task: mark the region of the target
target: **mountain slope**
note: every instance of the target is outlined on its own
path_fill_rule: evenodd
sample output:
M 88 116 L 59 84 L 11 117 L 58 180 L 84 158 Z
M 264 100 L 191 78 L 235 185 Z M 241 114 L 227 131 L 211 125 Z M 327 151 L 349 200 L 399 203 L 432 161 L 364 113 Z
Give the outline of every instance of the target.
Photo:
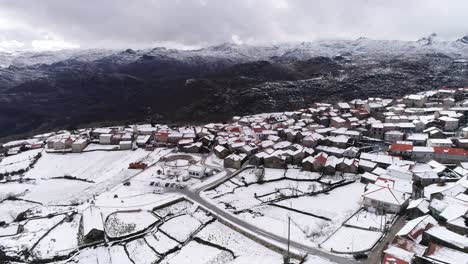
M 468 82 L 467 66 L 468 48 L 462 39 L 455 41 L 440 41 L 433 35 L 417 41 L 394 41 L 365 39 L 309 42 L 259 46 L 224 44 L 203 49 L 186 51 L 162 48 L 114 51 L 110 50 L 79 50 L 59 52 L 10 54 L 7 61 L 0 53 L 0 65 L 9 65 L 0 69 L 0 137 L 33 131 L 39 131 L 73 125 L 81 125 L 93 122 L 140 121 L 150 118 L 168 122 L 196 122 L 210 120 L 223 120 L 233 115 L 270 111 L 276 111 L 306 107 L 315 100 L 333 101 L 368 96 L 396 96 L 403 91 L 407 93 L 441 86 L 464 87 Z

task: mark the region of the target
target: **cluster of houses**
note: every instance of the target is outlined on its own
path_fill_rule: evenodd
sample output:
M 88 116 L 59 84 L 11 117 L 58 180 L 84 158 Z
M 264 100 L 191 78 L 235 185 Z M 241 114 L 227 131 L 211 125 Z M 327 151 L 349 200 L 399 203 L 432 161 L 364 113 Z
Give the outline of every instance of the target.
M 468 261 L 468 191 L 468 180 L 466 175 L 463 178 L 455 182 L 446 183 L 444 182 L 426 187 L 422 198 L 411 200 L 408 205 L 407 210 L 407 216 L 410 220 L 400 229 L 391 243 L 385 247 L 382 263 L 410 264 L 408 263 L 467 263 Z M 464 163 L 464 167 L 468 165 Z

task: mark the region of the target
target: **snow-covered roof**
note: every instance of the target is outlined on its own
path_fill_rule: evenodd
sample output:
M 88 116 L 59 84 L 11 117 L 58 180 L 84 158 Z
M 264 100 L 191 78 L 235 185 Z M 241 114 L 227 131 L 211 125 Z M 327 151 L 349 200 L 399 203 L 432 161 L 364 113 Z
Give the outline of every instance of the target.
M 391 204 L 398 205 L 402 205 L 405 201 L 409 199 L 409 196 L 404 193 L 388 187 L 379 186 L 374 184 L 369 184 L 368 189 L 362 196 L 366 198 L 386 203 Z
M 444 227 L 440 226 L 434 226 L 432 227 L 426 231 L 427 234 L 437 238 L 460 249 L 464 249 L 468 248 L 468 238 L 452 231 L 451 231 Z
M 100 231 L 104 231 L 104 226 L 101 211 L 99 208 L 92 205 L 91 205 L 82 211 L 82 220 L 83 234 L 86 235 L 94 229 Z

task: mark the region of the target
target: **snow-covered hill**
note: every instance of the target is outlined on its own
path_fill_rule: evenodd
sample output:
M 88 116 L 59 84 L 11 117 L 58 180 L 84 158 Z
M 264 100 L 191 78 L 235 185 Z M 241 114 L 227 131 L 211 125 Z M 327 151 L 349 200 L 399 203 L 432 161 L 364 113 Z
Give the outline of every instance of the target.
M 160 47 L 149 49 L 134 50 L 130 49 L 124 50 L 70 50 L 35 52 L 23 51 L 9 53 L 0 51 L 0 67 L 7 67 L 11 65 L 21 67 L 39 64 L 50 64 L 65 60 L 88 61 L 93 61 L 107 58 L 113 62 L 130 62 L 143 56 L 152 57 L 163 56 L 179 60 L 192 60 L 200 57 L 221 59 L 229 59 L 239 61 L 267 60 L 272 58 L 293 59 L 298 59 L 302 60 L 317 56 L 332 56 L 344 54 L 358 56 L 392 56 L 396 55 L 409 56 L 427 53 L 440 53 L 462 57 L 468 57 L 468 35 L 454 41 L 442 40 L 434 33 L 414 41 L 390 40 L 375 40 L 362 37 L 355 40 L 322 40 L 313 42 L 287 43 L 257 46 L 245 44 L 240 45 L 228 43 L 195 50 L 179 50 Z

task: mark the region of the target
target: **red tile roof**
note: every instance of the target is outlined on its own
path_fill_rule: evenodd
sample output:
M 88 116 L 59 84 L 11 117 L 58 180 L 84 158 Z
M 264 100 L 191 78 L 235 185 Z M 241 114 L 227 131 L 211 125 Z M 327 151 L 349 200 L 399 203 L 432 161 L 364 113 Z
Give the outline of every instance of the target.
M 412 145 L 406 144 L 396 144 L 396 143 L 391 145 L 389 150 L 392 151 L 397 151 L 401 152 L 408 151 L 412 151 L 413 147 Z
M 468 151 L 465 150 L 461 148 L 456 148 L 438 147 L 434 147 L 434 153 L 437 154 L 443 154 L 454 155 L 458 155 L 467 156 L 468 155 Z

